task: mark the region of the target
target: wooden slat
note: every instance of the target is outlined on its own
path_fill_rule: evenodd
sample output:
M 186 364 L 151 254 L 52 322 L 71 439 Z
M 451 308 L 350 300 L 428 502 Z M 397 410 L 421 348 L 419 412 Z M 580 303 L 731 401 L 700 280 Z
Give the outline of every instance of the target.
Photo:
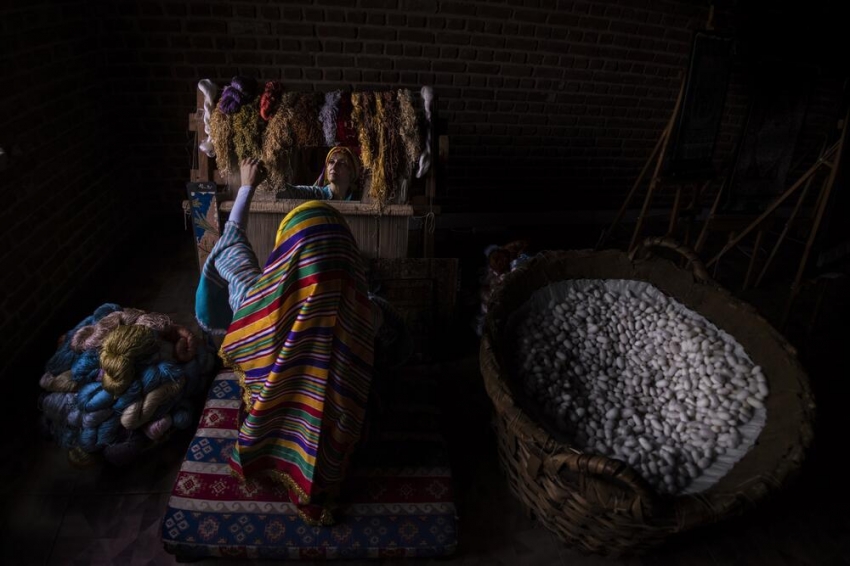
M 376 253 L 374 257 L 385 258 L 403 258 L 407 256 L 408 238 L 408 226 L 409 216 L 387 216 L 380 219 Z
M 325 201 L 329 204 L 347 216 L 413 216 L 414 210 L 411 205 L 387 205 L 382 209 L 376 204 L 370 204 L 346 201 Z M 287 213 L 306 201 L 292 199 L 270 200 L 260 200 L 256 198 L 252 201 L 250 211 L 254 213 Z M 220 211 L 229 212 L 232 208 L 232 201 L 225 201 L 220 204 Z
M 366 258 L 402 258 L 406 256 L 408 243 L 408 216 L 380 216 L 364 214 L 345 214 L 345 218 L 362 254 Z M 272 251 L 278 227 L 288 211 L 270 212 L 258 212 L 254 210 L 252 202 L 252 209 L 249 215 L 247 236 L 261 264 L 263 264 Z

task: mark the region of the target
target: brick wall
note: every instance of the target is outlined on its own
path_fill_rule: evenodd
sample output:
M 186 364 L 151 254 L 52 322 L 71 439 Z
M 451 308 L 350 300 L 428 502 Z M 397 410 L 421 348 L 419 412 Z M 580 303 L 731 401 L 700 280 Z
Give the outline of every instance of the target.
M 184 228 L 180 207 L 195 142 L 187 131 L 187 115 L 193 111 L 197 80 L 208 77 L 224 85 L 235 73 L 282 80 L 290 89 L 317 90 L 436 86 L 440 115 L 450 139 L 450 160 L 443 179 L 441 202 L 448 211 L 530 211 L 544 201 L 548 210 L 616 209 L 644 163 L 671 112 L 686 65 L 693 32 L 706 24 L 708 3 L 694 0 L 515 0 L 463 2 L 428 0 L 327 0 L 282 2 L 221 0 L 99 0 L 95 2 L 31 2 L 28 7 L 2 8 L 4 87 L 1 92 L 0 146 L 20 152 L 3 178 L 11 185 L 2 214 L 7 240 L 1 255 L 4 291 L 0 304 L 4 331 L 38 327 L 48 311 L 67 301 L 103 263 L 121 237 L 144 220 L 159 232 L 176 234 Z M 764 15 L 756 10 L 742 15 L 732 1 L 718 4 L 717 31 L 747 30 L 750 52 L 762 50 L 734 68 L 715 154 L 718 167 L 728 162 L 749 103 L 750 70 L 776 43 L 791 44 L 797 36 L 779 31 L 766 44 L 758 35 Z M 833 73 L 821 73 L 815 78 L 812 118 L 801 138 L 808 148 L 831 118 L 840 84 Z M 788 10 L 783 21 L 789 29 L 809 12 Z M 17 350 L 17 340 L 0 343 L 0 356 Z M 811 48 L 803 57 L 814 60 L 820 51 Z
M 535 187 L 534 194 L 564 208 L 610 206 L 638 172 L 671 112 L 689 50 L 692 31 L 704 25 L 708 11 L 698 2 L 584 2 L 580 1 L 440 2 L 432 0 L 319 0 L 315 2 L 122 2 L 107 5 L 101 34 L 108 47 L 110 72 L 120 75 L 116 90 L 128 110 L 127 124 L 137 130 L 139 164 L 148 189 L 152 210 L 178 218 L 178 202 L 190 163 L 185 116 L 192 110 L 197 79 L 209 77 L 223 84 L 238 73 L 282 80 L 291 89 L 319 90 L 435 86 L 441 115 L 451 139 L 451 157 L 445 180 L 444 206 L 474 210 L 499 208 L 517 196 L 516 188 Z M 717 152 L 728 152 L 742 102 L 735 101 Z
M 0 20 L 3 48 L 0 54 L 4 84 L 0 94 L 0 146 L 11 155 L 3 175 L 3 204 L 0 208 L 2 243 L 0 250 L 0 373 L 16 388 L 24 384 L 34 386 L 62 324 L 70 323 L 60 317 L 82 317 L 91 306 L 70 304 L 87 288 L 91 288 L 125 234 L 124 228 L 132 229 L 132 218 L 126 215 L 121 202 L 121 187 L 111 182 L 116 156 L 111 153 L 110 132 L 102 110 L 108 100 L 96 35 L 95 13 L 87 2 L 31 2 L 25 7 L 2 6 Z
M 123 118 L 134 137 L 142 188 L 152 212 L 170 215 L 169 226 L 179 225 L 179 202 L 191 160 L 185 117 L 193 108 L 196 80 L 209 77 L 224 85 L 236 73 L 281 80 L 291 89 L 317 90 L 436 86 L 440 113 L 450 137 L 450 155 L 441 202 L 449 210 L 478 211 L 532 208 L 540 198 L 556 209 L 616 208 L 638 173 L 670 115 L 687 62 L 693 32 L 705 26 L 709 3 L 698 1 L 653 1 L 515 0 L 464 2 L 428 0 L 317 0 L 313 2 L 173 1 L 106 2 L 103 10 L 102 31 L 110 72 L 118 76 L 115 92 L 128 112 Z M 718 167 L 728 161 L 749 103 L 746 66 L 734 71 L 716 152 Z M 734 32 L 740 18 L 734 2 L 720 3 L 716 16 L 717 31 Z

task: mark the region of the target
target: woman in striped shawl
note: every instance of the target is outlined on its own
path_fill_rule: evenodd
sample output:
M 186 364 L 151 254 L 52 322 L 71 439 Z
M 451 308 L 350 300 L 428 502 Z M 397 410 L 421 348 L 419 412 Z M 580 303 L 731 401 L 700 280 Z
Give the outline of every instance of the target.
M 232 471 L 242 477 L 265 475 L 284 483 L 303 518 L 312 524 L 332 524 L 331 507 L 343 481 L 347 463 L 361 434 L 372 377 L 375 330 L 380 326 L 381 312 L 369 299 L 363 264 L 355 241 L 343 217 L 334 208 L 320 201 L 310 201 L 292 210 L 279 225 L 274 250 L 261 270 L 245 234 L 248 207 L 258 179 L 257 160 L 242 160 L 242 184 L 224 231 L 205 263 L 196 297 L 196 314 L 200 323 L 211 332 L 225 333 L 219 355 L 239 375 L 243 396 L 242 416 L 231 463 Z

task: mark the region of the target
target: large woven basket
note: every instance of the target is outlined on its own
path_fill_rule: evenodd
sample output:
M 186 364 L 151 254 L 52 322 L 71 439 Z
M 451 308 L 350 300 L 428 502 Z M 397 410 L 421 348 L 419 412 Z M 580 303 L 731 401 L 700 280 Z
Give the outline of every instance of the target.
M 662 246 L 675 249 L 689 258 L 693 273 L 660 258 L 639 259 L 616 250 L 545 252 L 509 275 L 491 299 L 480 349 L 480 363 L 486 389 L 494 405 L 500 459 L 513 492 L 542 523 L 570 545 L 585 551 L 607 554 L 638 553 L 653 548 L 673 534 L 736 515 L 784 486 L 799 470 L 812 437 L 814 405 L 807 378 L 791 345 L 753 309 L 710 281 L 698 258 L 671 241 L 648 238 L 645 246 Z M 757 365 L 761 365 L 768 380 L 767 421 L 753 448 L 714 486 L 696 495 L 660 496 L 631 468 L 621 461 L 583 451 L 553 438 L 516 401 L 519 390 L 509 366 L 515 345 L 506 339 L 506 320 L 537 290 L 560 280 L 585 279 L 628 279 L 646 281 L 701 315 L 736 338 Z

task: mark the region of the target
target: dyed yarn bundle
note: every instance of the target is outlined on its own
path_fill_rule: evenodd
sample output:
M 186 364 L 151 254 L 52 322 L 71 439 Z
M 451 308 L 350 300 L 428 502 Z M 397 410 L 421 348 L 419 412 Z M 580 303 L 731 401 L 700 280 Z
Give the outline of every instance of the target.
M 210 120 L 210 133 L 218 167 L 225 175 L 238 169 L 239 160 L 245 157 L 258 157 L 261 135 L 260 131 L 258 101 L 256 99 L 256 82 L 252 77 L 233 77 L 230 84 L 223 89 L 217 106 Z
M 371 173 L 370 196 L 373 200 L 383 205 L 394 199 L 403 182 L 408 182 L 412 175 L 414 166 L 422 150 L 419 119 L 413 104 L 410 92 L 404 89 L 397 92 L 357 93 L 352 94 L 352 120 L 358 132 L 363 168 Z
M 260 115 L 264 121 L 268 122 L 277 110 L 280 103 L 281 96 L 283 95 L 283 87 L 281 83 L 277 81 L 270 81 L 266 83 L 264 92 L 261 96 L 259 105 L 260 109 Z
M 265 133 L 263 144 L 262 160 L 267 170 L 268 180 L 272 187 L 280 187 L 291 178 L 291 166 L 290 153 L 295 143 L 292 124 L 295 118 L 293 111 L 296 93 L 283 92 L 279 105 L 271 111 L 267 112 L 269 118 Z
M 325 101 L 320 112 L 319 119 L 322 124 L 325 145 L 332 147 L 337 144 L 337 136 L 340 101 L 342 97 L 340 91 L 332 91 L 325 94 Z
M 423 88 L 423 116 L 417 111 L 410 91 L 360 92 L 351 94 L 338 91 L 323 94 L 286 91 L 281 83 L 270 80 L 261 94 L 256 94 L 256 80 L 235 76 L 230 85 L 226 86 L 209 120 L 210 141 L 205 140 L 203 149 L 216 155 L 218 169 L 225 174 L 237 172 L 240 159 L 247 157 L 261 158 L 267 173 L 266 188 L 275 190 L 292 179 L 291 154 L 295 148 L 343 145 L 359 151 L 363 170 L 370 174 L 369 196 L 381 206 L 391 202 L 400 189 L 403 201 L 405 184 L 411 182 L 413 176 L 421 177 L 430 165 L 430 157 L 426 155 L 430 138 L 427 132 L 431 117 L 431 102 L 433 94 L 430 88 Z M 210 81 L 201 81 L 206 87 Z
M 165 315 L 124 308 L 114 304 L 103 304 L 60 339 L 58 349 L 47 363 L 40 385 L 45 392 L 39 399 L 44 421 L 55 441 L 68 451 L 69 458 L 74 464 L 83 465 L 96 461 L 96 454 L 117 465 L 129 463 L 145 450 L 160 441 L 173 429 L 187 429 L 194 423 L 192 398 L 202 393 L 215 362 L 212 350 L 187 328 L 175 324 Z

